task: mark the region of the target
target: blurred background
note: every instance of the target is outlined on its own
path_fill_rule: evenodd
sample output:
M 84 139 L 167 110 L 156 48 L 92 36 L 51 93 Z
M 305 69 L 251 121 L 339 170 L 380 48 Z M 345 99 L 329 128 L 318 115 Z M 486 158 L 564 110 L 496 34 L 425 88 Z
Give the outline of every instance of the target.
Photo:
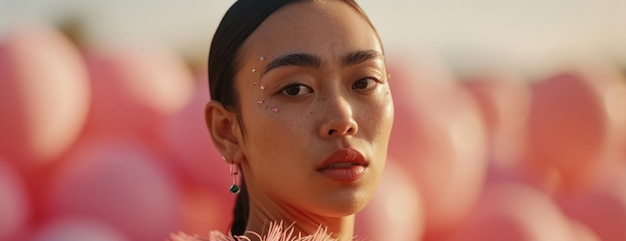
M 374 240 L 441 241 L 505 240 L 520 241 L 626 241 L 626 0 L 572 1 L 558 0 L 496 1 L 490 0 L 450 1 L 358 1 L 375 24 L 384 42 L 396 113 L 385 175 L 373 200 L 357 217 L 356 235 Z M 0 0 L 0 241 L 28 240 L 37 241 L 141 241 L 164 240 L 171 233 L 179 231 L 207 236 L 211 230 L 228 231 L 235 196 L 227 192 L 231 184 L 228 167 L 212 144 L 203 121 L 204 104 L 209 100 L 206 73 L 206 60 L 212 35 L 225 11 L 234 1 L 158 1 Z

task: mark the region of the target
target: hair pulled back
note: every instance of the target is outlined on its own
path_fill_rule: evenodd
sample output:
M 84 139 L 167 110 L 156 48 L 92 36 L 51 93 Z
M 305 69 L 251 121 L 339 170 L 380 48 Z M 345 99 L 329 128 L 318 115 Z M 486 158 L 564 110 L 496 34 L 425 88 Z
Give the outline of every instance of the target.
M 284 6 L 294 2 L 307 1 L 305 0 L 239 0 L 231 6 L 222 19 L 213 37 L 210 48 L 208 60 L 208 72 L 210 92 L 211 99 L 218 101 L 229 111 L 236 112 L 239 118 L 239 109 L 238 92 L 235 88 L 235 76 L 240 67 L 238 58 L 241 47 L 245 41 L 263 22 L 269 16 Z M 249 199 L 246 185 L 243 173 L 241 172 L 241 190 L 237 197 L 233 215 L 233 222 L 231 228 L 232 235 L 243 235 L 245 231 L 248 219 L 249 211 Z M 354 0 L 342 0 L 357 10 L 366 20 L 375 31 L 373 26 L 366 15 Z

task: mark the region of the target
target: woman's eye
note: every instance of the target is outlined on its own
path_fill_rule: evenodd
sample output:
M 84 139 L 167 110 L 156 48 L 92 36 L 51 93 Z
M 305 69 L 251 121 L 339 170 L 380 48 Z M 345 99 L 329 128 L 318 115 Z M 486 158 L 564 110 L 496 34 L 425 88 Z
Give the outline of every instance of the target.
M 282 93 L 289 96 L 296 96 L 305 94 L 310 93 L 312 93 L 312 89 L 309 87 L 305 85 L 301 84 L 291 84 L 282 89 Z
M 366 90 L 374 87 L 377 82 L 375 79 L 368 77 L 357 80 L 353 83 L 352 88 L 353 89 L 355 89 Z

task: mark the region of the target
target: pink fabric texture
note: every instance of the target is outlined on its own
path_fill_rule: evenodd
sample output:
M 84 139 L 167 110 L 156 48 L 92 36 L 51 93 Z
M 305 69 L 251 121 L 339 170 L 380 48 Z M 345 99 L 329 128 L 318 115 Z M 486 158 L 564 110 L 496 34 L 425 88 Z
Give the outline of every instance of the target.
M 272 223 L 269 225 L 267 234 L 263 236 L 254 232 L 247 232 L 256 237 L 251 239 L 244 236 L 235 236 L 223 234 L 222 232 L 212 230 L 207 238 L 201 237 L 197 235 L 190 235 L 180 232 L 175 234 L 171 234 L 169 241 L 258 241 L 256 240 L 265 241 L 339 241 L 336 239 L 331 237 L 331 233 L 327 233 L 327 228 L 319 227 L 315 233 L 305 236 L 299 233 L 295 235 L 293 224 L 284 228 L 282 222 L 278 223 Z

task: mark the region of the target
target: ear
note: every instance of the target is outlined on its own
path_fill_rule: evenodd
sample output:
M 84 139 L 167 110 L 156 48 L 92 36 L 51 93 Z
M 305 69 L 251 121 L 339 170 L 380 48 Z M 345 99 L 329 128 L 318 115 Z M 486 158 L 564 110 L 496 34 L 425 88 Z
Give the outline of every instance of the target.
M 205 120 L 214 144 L 228 163 L 240 163 L 243 159 L 243 154 L 241 133 L 236 114 L 233 112 L 226 110 L 220 101 L 210 101 L 205 108 Z

